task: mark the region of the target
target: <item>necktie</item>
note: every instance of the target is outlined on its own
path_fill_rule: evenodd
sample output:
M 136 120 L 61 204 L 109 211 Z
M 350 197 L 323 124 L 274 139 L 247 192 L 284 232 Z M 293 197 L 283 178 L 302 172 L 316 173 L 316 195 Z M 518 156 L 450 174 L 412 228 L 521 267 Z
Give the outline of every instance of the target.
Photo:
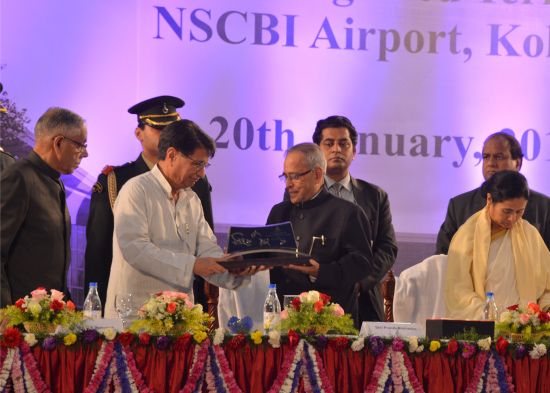
M 334 195 L 338 197 L 341 197 L 341 192 L 342 186 L 340 183 L 336 182 L 330 187 L 329 191 Z

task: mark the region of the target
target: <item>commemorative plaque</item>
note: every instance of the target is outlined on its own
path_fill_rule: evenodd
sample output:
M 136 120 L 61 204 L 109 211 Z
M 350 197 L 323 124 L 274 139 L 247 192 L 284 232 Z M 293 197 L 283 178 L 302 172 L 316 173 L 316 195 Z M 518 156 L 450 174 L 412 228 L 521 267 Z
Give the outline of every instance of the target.
M 271 266 L 298 265 L 309 265 L 310 255 L 298 251 L 291 222 L 285 222 L 276 224 L 259 227 L 231 227 L 229 232 L 227 252 L 229 254 L 221 264 L 230 269 L 237 269 L 244 268 L 255 265 Z M 235 257 L 243 257 L 236 260 Z

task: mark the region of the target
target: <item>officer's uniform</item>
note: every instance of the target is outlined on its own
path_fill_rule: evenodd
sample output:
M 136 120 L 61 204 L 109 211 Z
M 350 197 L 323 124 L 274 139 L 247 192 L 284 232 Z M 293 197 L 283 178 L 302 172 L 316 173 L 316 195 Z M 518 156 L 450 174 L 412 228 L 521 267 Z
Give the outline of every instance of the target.
M 92 190 L 89 214 L 86 231 L 87 243 L 85 257 L 85 290 L 90 282 L 97 282 L 99 295 L 104 306 L 111 267 L 113 231 L 114 226 L 112 209 L 119 191 L 128 180 L 150 170 L 141 153 L 135 161 L 129 162 L 121 166 L 108 166 L 104 168 Z M 160 130 L 172 122 L 180 119 L 179 114 L 174 110 L 183 106 L 183 101 L 178 98 L 169 96 L 162 96 L 150 99 L 133 106 L 128 111 L 132 114 L 137 114 L 139 124 L 146 124 Z M 195 183 L 192 188 L 201 200 L 205 219 L 213 229 L 213 218 L 211 202 L 211 188 L 206 176 Z M 196 292 L 204 287 L 202 279 L 196 286 L 195 300 L 204 302 L 204 294 Z

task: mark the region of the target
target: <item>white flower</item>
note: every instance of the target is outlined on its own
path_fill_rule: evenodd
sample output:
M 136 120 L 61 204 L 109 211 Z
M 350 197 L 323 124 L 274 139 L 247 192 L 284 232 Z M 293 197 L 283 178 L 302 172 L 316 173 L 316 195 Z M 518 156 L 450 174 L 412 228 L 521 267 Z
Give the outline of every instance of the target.
M 420 345 L 416 350 L 417 353 L 419 353 L 423 352 L 424 348 L 424 345 Z
M 280 332 L 276 330 L 270 330 L 268 334 L 269 338 L 268 341 L 270 345 L 274 348 L 279 348 L 280 346 Z
M 306 296 L 307 302 L 314 303 L 320 300 L 320 295 L 318 291 L 309 291 Z
M 417 351 L 418 347 L 418 337 L 414 336 L 409 336 L 407 339 L 409 352 L 413 353 Z
M 24 339 L 27 344 L 31 347 L 35 345 L 36 345 L 37 341 L 36 336 L 32 333 L 25 333 L 24 335 Z
M 513 319 L 513 316 L 511 312 L 509 311 L 503 311 L 500 315 L 500 322 L 503 323 L 508 323 L 506 324 L 512 323 Z
M 545 344 L 540 343 L 542 344 L 535 344 L 529 354 L 532 359 L 538 359 L 546 355 L 547 351 Z
M 105 328 L 100 331 L 103 336 L 108 340 L 113 340 L 116 336 L 116 330 L 112 328 Z
M 215 330 L 215 334 L 213 340 L 213 344 L 215 345 L 219 345 L 223 343 L 225 334 L 224 329 L 223 327 L 219 327 L 219 328 Z
M 351 347 L 353 351 L 358 352 L 356 351 L 361 351 L 364 347 L 364 338 L 362 337 L 358 337 L 357 339 L 352 342 Z
M 487 351 L 490 349 L 491 343 L 491 337 L 486 337 L 488 338 L 478 340 L 477 343 L 478 347 L 482 350 Z
M 38 302 L 38 301 L 35 300 L 33 298 L 30 302 L 29 300 L 28 309 L 33 315 L 39 315 L 42 310 L 42 308 Z

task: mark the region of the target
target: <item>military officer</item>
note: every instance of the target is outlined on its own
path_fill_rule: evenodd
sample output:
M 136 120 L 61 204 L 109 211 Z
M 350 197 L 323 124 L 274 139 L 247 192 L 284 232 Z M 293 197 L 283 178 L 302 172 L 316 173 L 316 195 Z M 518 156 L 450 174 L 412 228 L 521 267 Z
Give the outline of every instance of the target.
M 179 98 L 171 96 L 159 96 L 141 102 L 128 109 L 128 113 L 137 115 L 138 124 L 135 130 L 135 135 L 142 145 L 142 151 L 135 161 L 129 162 L 121 166 L 106 166 L 93 187 L 89 214 L 86 231 L 87 241 L 85 256 L 85 291 L 90 282 L 97 282 L 99 294 L 105 309 L 106 294 L 112 258 L 113 220 L 113 205 L 122 186 L 130 179 L 148 171 L 158 162 L 158 145 L 161 131 L 169 124 L 181 118 L 176 109 L 184 106 L 184 101 Z M 201 200 L 205 218 L 213 230 L 213 219 L 210 193 L 212 188 L 205 177 L 198 181 L 192 188 Z M 195 293 L 196 300 L 203 301 L 200 293 Z M 202 281 L 195 286 L 196 290 L 202 289 Z

